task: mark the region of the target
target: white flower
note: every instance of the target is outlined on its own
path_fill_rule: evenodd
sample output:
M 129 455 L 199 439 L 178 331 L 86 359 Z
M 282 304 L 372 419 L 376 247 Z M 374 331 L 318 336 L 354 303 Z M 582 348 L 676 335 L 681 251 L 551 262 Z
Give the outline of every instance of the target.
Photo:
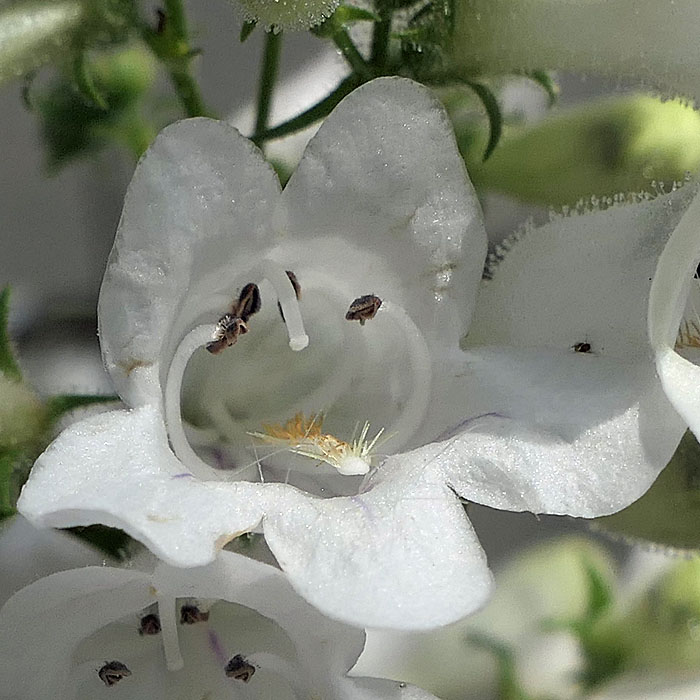
M 315 698 L 330 700 L 429 700 L 434 696 L 397 682 L 345 676 L 363 648 L 365 633 L 324 617 L 296 595 L 282 573 L 274 567 L 225 551 L 214 564 L 196 569 L 176 569 L 160 564 L 152 574 L 118 568 L 92 567 L 61 572 L 35 582 L 12 597 L 0 612 L 0 697 L 16 700 L 93 700 L 104 697 L 164 700 L 205 698 L 212 700 L 235 697 L 285 700 Z
M 99 300 L 100 333 L 104 359 L 121 396 L 132 409 L 89 418 L 64 432 L 38 460 L 18 505 L 36 523 L 57 526 L 98 522 L 124 528 L 172 566 L 205 566 L 232 537 L 261 525 L 271 549 L 298 592 L 328 615 L 362 626 L 423 629 L 445 624 L 474 611 L 489 594 L 491 578 L 482 551 L 456 495 L 499 508 L 591 517 L 615 511 L 642 495 L 668 460 L 686 427 L 667 402 L 656 375 L 646 330 L 647 296 L 658 257 L 689 199 L 690 188 L 658 199 L 554 221 L 517 242 L 482 293 L 471 329 L 487 244 L 480 209 L 459 157 L 446 115 L 426 89 L 404 79 L 386 78 L 368 83 L 344 100 L 316 134 L 284 192 L 257 150 L 228 125 L 201 118 L 168 126 L 140 163 L 132 183 Z M 236 345 L 212 356 L 202 346 L 218 350 L 228 337 Z M 338 441 L 350 442 L 368 426 L 355 450 Z M 458 343 L 470 328 L 466 352 Z
M 648 0 L 532 0 L 525 3 L 520 0 L 460 0 L 456 5 L 456 24 L 453 41 L 453 58 L 456 64 L 467 70 L 484 72 L 553 69 L 590 74 L 607 74 L 617 80 L 626 78 L 652 85 L 668 94 L 679 93 L 689 97 L 700 98 L 700 48 L 697 41 L 696 29 L 700 20 L 700 7 L 695 0 L 674 0 L 667 2 Z

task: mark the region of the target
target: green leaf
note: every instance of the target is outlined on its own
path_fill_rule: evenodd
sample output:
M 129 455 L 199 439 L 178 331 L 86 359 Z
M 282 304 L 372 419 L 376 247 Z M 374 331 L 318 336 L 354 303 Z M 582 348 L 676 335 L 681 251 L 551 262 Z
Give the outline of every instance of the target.
M 96 404 L 116 402 L 120 400 L 118 396 L 114 395 L 92 395 L 67 394 L 63 395 L 57 395 L 47 398 L 46 403 L 49 419 L 54 421 L 67 412 L 77 408 Z
M 552 107 L 557 101 L 560 91 L 559 86 L 550 73 L 544 70 L 534 70 L 525 72 L 524 74 L 543 88 L 549 97 L 549 106 Z
M 501 138 L 503 129 L 503 120 L 499 104 L 493 92 L 484 84 L 469 80 L 462 81 L 471 88 L 479 98 L 483 105 L 488 117 L 490 130 L 488 143 L 483 156 L 483 161 L 488 160 Z
M 10 286 L 5 286 L 0 293 L 0 371 L 4 373 L 7 377 L 20 381 L 22 377 L 21 371 L 14 355 L 11 345 L 8 329 L 10 293 Z
M 254 20 L 248 20 L 244 22 L 241 28 L 239 39 L 241 43 L 245 42 L 255 29 L 257 25 L 257 20 L 253 19 Z

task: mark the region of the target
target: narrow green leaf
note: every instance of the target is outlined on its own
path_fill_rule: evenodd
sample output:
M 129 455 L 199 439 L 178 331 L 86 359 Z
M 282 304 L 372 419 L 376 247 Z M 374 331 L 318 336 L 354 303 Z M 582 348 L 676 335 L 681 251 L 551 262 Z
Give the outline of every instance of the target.
M 253 32 L 257 25 L 257 20 L 247 20 L 242 25 L 239 38 L 241 43 L 245 42 Z
M 16 513 L 16 502 L 23 480 L 21 472 L 24 472 L 25 478 L 28 472 L 30 463 L 21 450 L 8 449 L 0 451 L 0 521 Z
M 5 286 L 0 293 L 0 371 L 10 378 L 18 381 L 22 379 L 22 374 L 13 352 L 8 330 L 10 291 L 10 286 Z
M 57 395 L 47 398 L 46 403 L 49 419 L 54 421 L 67 412 L 77 408 L 95 404 L 115 402 L 120 400 L 118 396 L 114 395 L 90 395 L 67 394 L 63 395 Z
M 501 138 L 503 126 L 503 121 L 500 107 L 496 98 L 492 91 L 482 83 L 466 80 L 464 82 L 474 91 L 481 101 L 487 114 L 489 122 L 490 130 L 488 143 L 483 156 L 483 161 L 488 160 Z
M 549 98 L 549 107 L 553 106 L 557 101 L 560 91 L 559 86 L 550 73 L 544 70 L 533 70 L 525 73 L 525 75 L 538 84 L 545 90 Z

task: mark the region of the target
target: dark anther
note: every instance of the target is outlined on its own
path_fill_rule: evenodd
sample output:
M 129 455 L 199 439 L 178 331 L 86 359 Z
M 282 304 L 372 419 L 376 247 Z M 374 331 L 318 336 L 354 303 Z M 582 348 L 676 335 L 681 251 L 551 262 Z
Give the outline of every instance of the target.
M 225 676 L 248 683 L 250 679 L 254 674 L 256 670 L 255 666 L 247 662 L 245 658 L 242 655 L 238 654 L 229 661 L 225 668 Z
M 351 321 L 358 320 L 360 325 L 364 325 L 366 321 L 374 318 L 382 303 L 380 298 L 372 294 L 356 298 L 351 304 L 344 318 Z
M 230 314 L 226 314 L 219 319 L 215 333 L 215 339 L 204 347 L 212 354 L 217 354 L 227 347 L 234 345 L 237 341 L 239 336 L 249 331 L 245 321 L 240 317 Z
M 131 672 L 126 665 L 118 661 L 108 661 L 98 671 L 98 675 L 105 685 L 109 687 L 114 685 L 124 678 L 131 675 Z
M 233 305 L 232 310 L 232 314 L 241 318 L 243 321 L 248 322 L 249 318 L 260 310 L 261 306 L 261 299 L 259 289 L 257 285 L 253 283 L 248 283 L 242 289 L 239 296 L 238 302 Z
M 200 610 L 196 605 L 182 605 L 180 612 L 180 624 L 193 624 L 201 622 L 206 622 L 209 618 L 209 612 Z
M 148 614 L 140 619 L 139 634 L 148 636 L 155 635 L 161 632 L 161 624 L 158 615 L 154 614 Z
M 586 342 L 578 342 L 571 347 L 575 352 L 582 353 L 591 353 L 591 347 L 590 343 Z
M 293 287 L 297 301 L 301 296 L 301 287 L 295 274 L 295 273 L 289 270 L 285 270 L 286 274 L 289 280 Z M 278 301 L 278 308 L 283 321 L 285 320 L 284 314 L 281 305 Z

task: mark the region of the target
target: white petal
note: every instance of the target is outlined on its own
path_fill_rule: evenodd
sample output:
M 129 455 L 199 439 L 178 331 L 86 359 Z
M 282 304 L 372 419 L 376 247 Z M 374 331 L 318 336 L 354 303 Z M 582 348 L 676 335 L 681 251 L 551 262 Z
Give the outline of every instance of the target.
M 443 108 L 425 87 L 403 78 L 382 78 L 367 83 L 345 98 L 327 119 L 307 147 L 297 171 L 292 175 L 283 196 L 287 212 L 281 212 L 279 225 L 286 228 L 295 240 L 310 240 L 304 253 L 315 256 L 314 239 L 340 237 L 345 249 L 337 256 L 318 261 L 331 273 L 347 279 L 349 271 L 357 279 L 358 295 L 373 293 L 381 297 L 397 289 L 404 290 L 405 298 L 393 300 L 405 306 L 423 331 L 442 335 L 444 344 L 454 341 L 466 330 L 486 250 L 486 239 L 480 207 L 457 150 L 452 128 Z M 354 250 L 377 253 L 376 269 L 368 270 L 353 264 Z M 373 287 L 362 287 L 367 276 Z
M 461 359 L 453 358 L 453 372 L 436 391 L 444 400 L 435 403 L 430 417 L 434 428 L 452 424 L 453 444 L 425 451 L 422 458 L 438 454 L 452 484 L 464 498 L 502 508 L 592 517 L 619 510 L 643 494 L 669 460 L 685 427 L 666 399 L 654 374 L 646 325 L 646 312 L 651 282 L 659 255 L 695 191 L 691 186 L 656 199 L 581 216 L 559 218 L 511 243 L 481 294 L 467 342 L 470 349 Z M 588 343 L 590 352 L 576 352 L 579 343 Z
M 616 205 L 602 211 L 556 218 L 544 226 L 526 231 L 524 235 L 507 244 L 504 258 L 493 271 L 494 277 L 480 291 L 476 313 L 467 340 L 469 345 L 509 345 L 521 348 L 546 347 L 568 350 L 581 341 L 589 343 L 593 353 L 626 359 L 649 357 L 646 315 L 652 277 L 662 251 L 696 191 L 693 186 L 686 186 L 670 194 L 632 204 Z
M 491 576 L 482 550 L 461 505 L 436 471 L 428 469 L 419 474 L 405 473 L 402 465 L 390 460 L 379 468 L 379 482 L 357 497 L 326 499 L 297 498 L 283 510 L 267 516 L 264 525 L 268 544 L 295 587 L 303 596 L 326 614 L 356 625 L 402 629 L 429 629 L 451 622 L 468 614 L 482 605 L 490 592 Z
M 649 300 L 649 333 L 656 356 L 657 369 L 667 395 L 678 412 L 682 415 L 697 437 L 700 433 L 700 368 L 674 351 L 674 346 L 692 284 L 698 283 L 693 278 L 700 259 L 700 194 L 695 199 L 678 225 L 661 256 L 654 277 Z
M 157 363 L 166 361 L 183 334 L 190 329 L 201 284 L 211 293 L 213 283 L 225 290 L 227 282 L 224 272 L 218 279 L 211 279 L 228 262 L 254 259 L 269 236 L 267 221 L 281 191 L 275 173 L 256 148 L 228 124 L 203 118 L 180 121 L 164 129 L 139 163 L 126 196 L 123 214 L 102 287 L 98 312 L 102 350 L 105 361 L 120 394 L 131 406 L 159 396 L 158 373 L 168 368 Z M 183 319 L 188 328 L 178 328 L 178 317 Z
M 493 348 L 486 347 L 466 353 L 462 370 L 445 390 L 445 406 L 462 403 L 465 418 L 444 435 L 445 441 L 399 456 L 407 468 L 421 469 L 433 461 L 443 468 L 448 482 L 466 499 L 502 509 L 563 514 L 591 517 L 616 511 L 642 495 L 668 461 L 684 431 L 684 423 L 668 403 L 650 363 L 630 362 L 569 351 Z
M 468 3 L 458 4 L 454 42 L 454 61 L 474 71 L 475 65 L 487 71 L 511 72 L 515 70 L 556 69 L 588 74 L 595 73 L 607 74 L 618 80 L 622 77 L 637 79 L 646 86 L 651 84 L 668 93 L 679 92 L 689 97 L 700 98 L 700 51 L 697 40 L 696 28 L 700 22 L 700 7 L 695 0 L 675 0 L 671 3 L 661 3 L 654 0 L 589 0 L 585 1 L 531 0 L 525 4 L 517 0 L 472 0 Z
M 175 565 L 190 567 L 210 563 L 225 543 L 237 535 L 250 530 L 261 520 L 263 513 L 261 486 L 245 482 L 224 483 L 200 481 L 190 475 L 169 449 L 161 417 L 155 408 L 146 406 L 139 409 L 102 414 L 83 421 L 65 430 L 38 459 L 18 503 L 19 510 L 30 520 L 41 525 L 63 527 L 97 522 L 120 528 L 145 544 L 161 558 Z

